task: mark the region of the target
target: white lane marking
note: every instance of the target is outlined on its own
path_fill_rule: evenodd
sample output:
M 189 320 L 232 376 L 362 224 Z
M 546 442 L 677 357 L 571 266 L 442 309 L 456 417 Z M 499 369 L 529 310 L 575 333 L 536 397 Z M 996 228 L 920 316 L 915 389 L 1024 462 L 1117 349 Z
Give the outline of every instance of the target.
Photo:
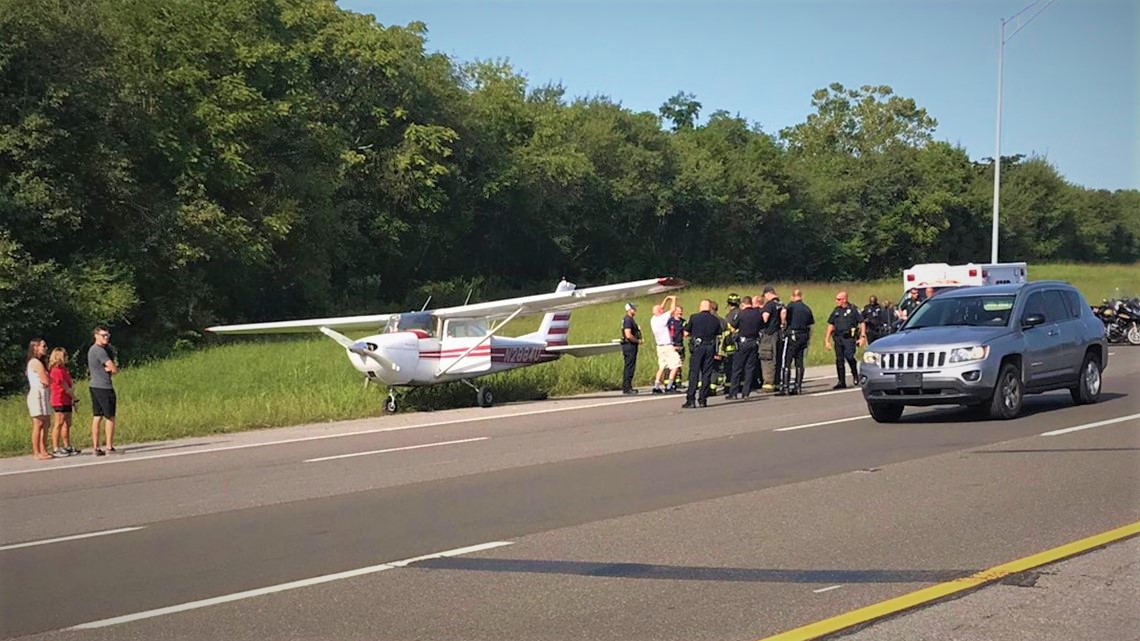
M 496 541 L 382 564 L 265 587 L 197 601 L 76 625 L 69 629 L 75 630 L 100 628 L 138 620 L 156 617 L 255 597 L 384 571 L 401 567 L 420 561 L 437 558 L 455 556 L 492 549 L 512 544 L 508 541 Z
M 1 476 L 35 473 L 159 459 L 289 444 L 390 432 L 452 425 L 491 420 L 506 419 L 636 403 L 657 400 L 675 399 L 677 395 L 650 395 L 635 399 L 626 399 L 567 407 L 554 408 L 509 414 L 500 414 L 401 426 L 383 427 L 344 433 L 329 434 L 202 449 L 140 456 L 126 456 L 110 460 L 54 466 L 46 466 L 23 470 L 0 472 Z
M 61 542 L 71 541 L 135 531 L 144 529 L 145 525 L 136 527 L 127 527 L 104 531 L 61 537 L 36 541 L 0 546 L 0 551 L 44 545 Z
M 477 437 L 473 438 L 433 443 L 376 450 L 329 456 L 304 460 L 303 462 L 308 463 L 349 458 L 377 454 L 411 450 L 465 443 L 488 440 L 491 437 Z
M 6 476 L 73 469 L 195 455 L 298 443 L 399 431 L 454 425 L 481 421 L 505 419 L 540 415 L 659 400 L 675 400 L 679 395 L 675 394 L 649 395 L 633 399 L 621 399 L 590 404 L 528 411 L 509 414 L 499 414 L 400 426 L 374 428 L 343 433 L 329 434 L 261 442 L 139 456 L 125 456 L 108 460 L 45 466 L 22 470 L 0 472 L 0 477 Z M 824 396 L 859 390 L 858 388 L 809 394 L 803 396 Z
M 844 587 L 841 585 L 834 585 L 829 587 L 813 590 L 813 593 L 817 593 L 817 594 L 826 592 Z
M 848 393 L 859 391 L 861 391 L 859 387 L 852 388 L 835 390 L 824 392 L 806 394 L 803 396 L 816 397 L 828 396 L 830 395 Z
M 1054 436 L 1113 424 L 1133 420 L 1140 418 L 1140 413 L 1101 421 L 1065 428 L 1042 433 L 1041 436 Z
M 774 429 L 774 431 L 779 432 L 791 431 L 835 424 L 839 423 L 855 421 L 870 418 L 870 415 L 862 415 L 860 416 L 850 417 L 801 425 L 792 426 Z

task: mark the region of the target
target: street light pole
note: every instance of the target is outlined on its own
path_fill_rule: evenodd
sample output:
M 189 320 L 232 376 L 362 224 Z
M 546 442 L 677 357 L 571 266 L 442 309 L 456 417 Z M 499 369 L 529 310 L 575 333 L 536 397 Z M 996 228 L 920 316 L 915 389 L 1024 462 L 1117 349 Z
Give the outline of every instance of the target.
M 1000 24 L 998 71 L 996 134 L 994 166 L 994 187 L 992 225 L 991 263 L 998 263 L 1000 196 L 1001 150 L 1003 74 L 1004 45 L 1041 13 L 1057 0 L 1051 0 L 1038 10 L 1022 23 L 1019 17 L 1035 5 L 1039 4 L 1040 0 L 1036 0 L 1008 19 L 1001 19 Z M 1019 26 L 1007 37 L 1005 31 L 1006 24 L 1017 17 Z
M 1005 37 L 1005 28 L 1006 20 L 1002 18 L 1000 29 L 998 67 L 997 107 L 995 152 L 994 167 L 994 188 L 992 218 L 992 236 L 991 263 L 998 263 L 1000 192 L 1001 146 L 1002 104 L 1003 82 L 1003 64 Z

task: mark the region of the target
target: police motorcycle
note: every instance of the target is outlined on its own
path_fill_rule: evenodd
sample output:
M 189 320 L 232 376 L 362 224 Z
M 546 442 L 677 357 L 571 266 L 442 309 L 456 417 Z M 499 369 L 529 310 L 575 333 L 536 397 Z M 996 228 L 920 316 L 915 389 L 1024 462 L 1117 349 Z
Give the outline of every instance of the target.
M 1140 301 L 1134 299 L 1103 300 L 1100 306 L 1092 306 L 1093 313 L 1104 323 L 1106 340 L 1111 343 L 1122 343 L 1126 342 L 1132 345 L 1140 345 Z

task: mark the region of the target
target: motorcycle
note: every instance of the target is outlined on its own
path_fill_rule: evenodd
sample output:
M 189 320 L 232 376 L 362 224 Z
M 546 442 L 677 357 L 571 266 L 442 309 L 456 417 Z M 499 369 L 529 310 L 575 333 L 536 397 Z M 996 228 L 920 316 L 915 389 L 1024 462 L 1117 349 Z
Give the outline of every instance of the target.
M 1114 301 L 1104 300 L 1100 306 L 1093 306 L 1093 312 L 1105 324 L 1105 333 L 1107 340 L 1111 343 L 1122 343 L 1126 342 L 1132 345 L 1140 345 L 1140 300 L 1132 299 Z

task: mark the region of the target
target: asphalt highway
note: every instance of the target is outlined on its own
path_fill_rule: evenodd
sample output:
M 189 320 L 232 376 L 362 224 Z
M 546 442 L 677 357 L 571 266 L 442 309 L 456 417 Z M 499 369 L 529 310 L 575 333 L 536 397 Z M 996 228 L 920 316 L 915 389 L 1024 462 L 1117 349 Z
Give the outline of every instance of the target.
M 980 420 L 960 409 L 909 409 L 897 425 L 873 423 L 857 390 L 830 392 L 831 380 L 816 380 L 807 396 L 730 402 L 714 398 L 707 409 L 681 410 L 678 397 L 612 395 L 392 417 L 138 446 L 104 459 L 85 456 L 59 461 L 0 460 L 0 636 L 57 639 L 759 639 L 1140 520 L 1140 349 L 1114 348 L 1100 404 L 1075 408 L 1066 392 L 1029 397 L 1022 418 L 1003 422 Z

